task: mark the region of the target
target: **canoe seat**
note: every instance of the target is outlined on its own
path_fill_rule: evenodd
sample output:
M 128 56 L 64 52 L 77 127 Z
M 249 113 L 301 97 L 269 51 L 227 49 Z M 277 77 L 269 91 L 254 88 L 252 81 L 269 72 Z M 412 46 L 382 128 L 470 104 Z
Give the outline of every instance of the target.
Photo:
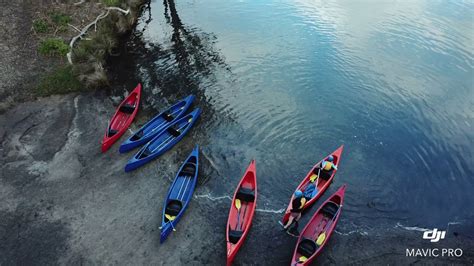
M 317 246 L 315 242 L 313 240 L 305 238 L 303 238 L 298 245 L 297 252 L 304 256 L 308 258 L 312 256 L 315 252 L 317 250 Z
M 318 171 L 319 173 L 319 177 L 320 177 L 325 180 L 327 181 L 332 175 L 332 173 L 334 170 L 335 169 L 328 171 L 321 169 L 321 171 L 319 171 L 319 167 L 316 167 L 315 169 L 314 167 L 313 174 L 318 175 Z
M 163 114 L 163 118 L 168 122 L 169 122 L 173 121 L 174 117 L 168 112 L 166 112 Z
M 330 219 L 332 219 L 335 215 L 336 214 L 338 209 L 339 209 L 339 205 L 331 201 L 330 201 L 326 204 L 325 204 L 321 210 L 321 213 L 328 217 Z
M 195 169 L 196 169 L 195 165 L 193 165 L 189 163 L 184 166 L 182 171 L 181 172 L 182 175 L 189 176 L 194 176 L 195 174 Z
M 243 235 L 243 231 L 237 230 L 229 230 L 229 241 L 234 244 L 236 244 L 242 236 Z
M 321 169 L 320 174 L 320 178 L 321 178 L 327 181 L 332 175 L 332 174 L 334 170 L 326 171 L 325 170 Z
M 151 153 L 147 147 L 140 155 L 139 158 L 141 158 L 139 159 L 144 158 L 150 155 Z
M 138 140 L 142 138 L 144 134 L 144 132 L 145 131 L 141 130 L 137 132 L 131 137 L 132 142 L 133 141 L 134 141 Z
M 240 201 L 249 202 L 254 202 L 255 198 L 255 193 L 253 189 L 241 187 L 238 191 L 236 195 L 236 198 L 242 200 Z
M 118 133 L 118 130 L 110 128 L 108 132 L 108 137 L 112 137 L 114 135 Z
M 119 111 L 124 113 L 131 114 L 134 112 L 135 108 L 135 106 L 129 104 L 125 104 L 120 107 Z
M 315 175 L 321 177 L 321 179 L 327 180 L 329 179 L 331 175 L 326 171 L 322 169 L 320 171 L 320 166 L 316 167 L 313 171 L 313 175 L 314 173 Z
M 182 208 L 182 204 L 181 201 L 177 200 L 170 200 L 166 207 L 165 212 L 165 214 L 167 214 L 171 216 L 177 216 Z
M 168 133 L 175 137 L 177 137 L 182 133 L 180 132 L 176 129 L 172 127 L 169 127 L 167 130 Z

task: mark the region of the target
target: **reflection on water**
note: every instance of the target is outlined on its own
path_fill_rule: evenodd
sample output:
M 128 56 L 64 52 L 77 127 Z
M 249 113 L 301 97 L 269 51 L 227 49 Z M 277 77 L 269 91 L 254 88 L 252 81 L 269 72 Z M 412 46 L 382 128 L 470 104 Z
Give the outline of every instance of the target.
M 216 37 L 209 33 L 188 30 L 181 20 L 177 12 L 174 0 L 164 0 L 163 5 L 165 26 L 167 33 L 165 43 L 155 42 L 143 42 L 141 38 L 146 38 L 146 33 L 153 25 L 153 6 L 152 2 L 145 6 L 141 21 L 128 44 L 124 55 L 120 58 L 120 62 L 113 62 L 113 67 L 117 67 L 119 71 L 123 72 L 123 63 L 128 70 L 132 69 L 140 75 L 140 80 L 150 92 L 147 96 L 147 105 L 155 105 L 156 96 L 179 98 L 191 93 L 200 94 L 204 92 L 199 88 L 206 86 L 206 82 L 212 82 L 213 76 L 213 70 L 217 65 L 222 69 L 227 69 L 218 52 L 214 51 L 213 45 Z M 118 76 L 115 81 L 124 79 L 124 83 L 128 76 Z
M 400 221 L 405 225 L 443 228 L 450 222 L 471 223 L 474 200 L 472 194 L 474 167 L 473 161 L 474 75 L 472 2 L 463 1 L 455 3 L 424 1 L 374 2 L 278 1 L 182 1 L 166 0 L 162 2 L 152 1 L 144 11 L 141 20 L 127 46 L 128 51 L 117 63 L 118 71 L 131 71 L 145 84 L 146 102 L 151 110 L 190 93 L 198 95 L 198 103 L 206 107 L 199 131 L 192 138 L 204 146 L 206 156 L 216 170 L 202 189 L 217 198 L 232 193 L 240 174 L 251 158 L 256 158 L 259 178 L 259 203 L 267 208 L 277 210 L 284 207 L 293 189 L 310 166 L 341 144 L 345 144 L 340 170 L 329 193 L 345 182 L 349 184 L 345 212 L 341 221 L 349 231 L 361 228 L 377 231 L 392 228 Z M 261 224 L 274 223 L 276 216 L 260 220 Z M 220 210 L 228 212 L 225 204 Z

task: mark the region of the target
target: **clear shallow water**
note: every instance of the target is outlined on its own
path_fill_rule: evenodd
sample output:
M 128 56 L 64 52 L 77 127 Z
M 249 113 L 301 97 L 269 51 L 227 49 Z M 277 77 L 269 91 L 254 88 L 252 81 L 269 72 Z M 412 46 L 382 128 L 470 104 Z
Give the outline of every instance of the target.
M 259 189 L 259 208 L 266 211 L 258 221 L 260 225 L 275 223 L 281 216 L 272 212 L 285 208 L 290 195 L 303 176 L 313 164 L 344 143 L 345 147 L 338 175 L 323 199 L 344 183 L 348 184 L 345 211 L 338 227 L 342 234 L 358 230 L 381 233 L 388 228 L 410 226 L 446 228 L 452 222 L 465 225 L 472 236 L 474 171 L 473 156 L 474 88 L 473 53 L 474 23 L 472 2 L 451 3 L 438 1 L 398 2 L 349 2 L 331 3 L 316 1 L 216 1 L 153 1 L 144 11 L 135 31 L 126 45 L 127 53 L 113 63 L 118 70 L 128 74 L 117 77 L 117 82 L 132 84 L 130 73 L 143 83 L 145 90 L 145 118 L 174 101 L 191 93 L 198 95 L 198 105 L 204 107 L 204 113 L 191 138 L 202 146 L 209 165 L 205 181 L 195 193 L 210 196 L 202 200 L 217 197 L 218 208 L 227 214 L 229 202 L 224 196 L 231 194 L 250 160 L 256 158 Z M 214 222 L 225 227 L 226 216 L 222 215 Z

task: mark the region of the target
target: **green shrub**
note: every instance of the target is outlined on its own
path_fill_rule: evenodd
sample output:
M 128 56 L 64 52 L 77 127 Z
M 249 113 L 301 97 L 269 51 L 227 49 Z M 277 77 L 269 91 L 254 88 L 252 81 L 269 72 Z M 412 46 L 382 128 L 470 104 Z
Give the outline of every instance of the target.
M 121 2 L 121 0 L 102 0 L 103 3 L 108 6 L 118 6 Z
M 83 89 L 83 86 L 75 76 L 71 66 L 62 66 L 57 68 L 51 73 L 42 78 L 37 88 L 37 93 L 41 96 L 45 96 L 53 94 L 64 94 L 76 91 L 79 91 Z
M 39 45 L 38 50 L 42 55 L 59 56 L 64 56 L 68 53 L 69 49 L 69 46 L 62 40 L 57 38 L 47 38 L 49 39 L 42 40 Z
M 36 33 L 46 33 L 50 31 L 50 26 L 46 20 L 42 19 L 37 19 L 33 21 L 33 28 Z
M 48 15 L 50 15 L 50 19 L 58 26 L 65 26 L 72 21 L 72 18 L 68 15 L 61 13 L 56 12 L 52 12 Z

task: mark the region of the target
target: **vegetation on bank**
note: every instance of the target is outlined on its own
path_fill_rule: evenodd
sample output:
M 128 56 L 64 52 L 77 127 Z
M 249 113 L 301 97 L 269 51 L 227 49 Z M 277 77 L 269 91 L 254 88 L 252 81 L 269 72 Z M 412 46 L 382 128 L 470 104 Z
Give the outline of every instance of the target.
M 69 15 L 67 6 L 60 11 L 53 11 L 33 21 L 33 30 L 40 38 L 37 51 L 42 55 L 58 59 L 57 65 L 52 72 L 46 74 L 39 83 L 36 91 L 38 95 L 44 96 L 54 94 L 63 94 L 86 89 L 95 88 L 108 84 L 107 76 L 104 69 L 105 61 L 117 45 L 119 36 L 130 30 L 136 21 L 140 6 L 147 0 L 97 0 L 88 2 L 93 4 L 98 17 L 102 16 L 95 25 L 76 41 L 72 50 L 69 45 L 70 40 L 82 31 L 84 25 L 94 22 L 82 20 L 81 25 L 71 25 L 81 20 L 74 18 L 77 10 Z M 131 12 L 126 15 L 110 8 L 117 7 Z M 71 65 L 67 61 L 65 55 L 71 50 Z
M 48 38 L 43 40 L 39 42 L 38 52 L 43 55 L 52 56 L 66 56 L 69 50 L 69 46 L 61 39 L 57 38 Z
M 76 44 L 72 50 L 73 69 L 80 81 L 84 83 L 85 87 L 90 88 L 101 86 L 109 84 L 107 78 L 104 68 L 106 59 L 118 45 L 118 39 L 120 35 L 131 29 L 132 26 L 136 18 L 116 12 L 110 12 L 107 17 L 97 23 L 96 31 L 91 31 L 86 35 L 88 39 L 82 39 Z
M 73 72 L 72 66 L 67 65 L 57 67 L 54 71 L 44 76 L 40 81 L 37 90 L 37 94 L 40 96 L 45 96 L 55 94 L 64 94 L 78 91 L 83 90 L 84 86 L 77 78 Z
M 118 6 L 122 3 L 119 3 L 122 1 L 118 0 L 102 0 L 103 3 L 108 6 Z
M 72 18 L 68 15 L 62 13 L 56 12 L 52 12 L 48 15 L 57 27 L 62 30 L 66 29 L 69 23 L 72 22 Z
M 36 33 L 48 33 L 50 30 L 50 26 L 48 22 L 44 19 L 37 19 L 33 21 L 33 28 Z
M 54 33 L 53 35 L 58 32 L 65 32 L 68 28 L 68 24 L 72 22 L 72 17 L 64 13 L 57 11 L 53 11 L 48 13 L 48 14 L 34 20 L 33 23 L 33 29 L 36 34 Z

